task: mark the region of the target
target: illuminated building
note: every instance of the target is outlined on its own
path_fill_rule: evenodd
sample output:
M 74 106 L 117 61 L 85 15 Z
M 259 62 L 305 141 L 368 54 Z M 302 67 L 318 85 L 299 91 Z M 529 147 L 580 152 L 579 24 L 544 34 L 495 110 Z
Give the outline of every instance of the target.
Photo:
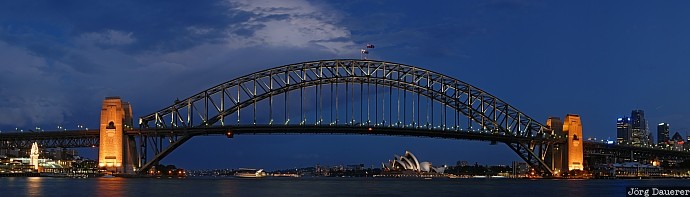
M 406 151 L 404 156 L 399 156 L 395 155 L 393 160 L 389 161 L 389 162 L 391 169 L 401 170 L 405 170 L 420 171 L 420 164 L 416 157 L 410 152 Z
M 440 167 L 436 168 L 432 167 L 431 162 L 419 162 L 414 154 L 408 151 L 406 151 L 404 156 L 399 156 L 395 155 L 393 160 L 389 160 L 389 165 L 382 164 L 384 170 L 391 171 L 403 171 L 424 172 L 429 172 L 444 173 L 446 167 Z
M 673 141 L 678 142 L 682 142 L 684 141 L 682 137 L 679 132 L 676 132 L 671 139 Z
M 619 144 L 629 144 L 632 137 L 631 128 L 630 122 L 631 124 L 631 118 L 629 117 L 622 117 L 617 119 L 617 139 L 616 143 Z
M 107 97 L 103 102 L 101 114 L 100 134 L 99 155 L 99 167 L 104 168 L 109 171 L 118 172 L 124 172 L 124 159 L 123 161 L 124 156 L 123 152 L 125 146 L 124 131 L 125 127 L 131 128 L 131 108 L 129 104 L 121 101 L 120 97 Z
M 32 165 L 35 170 L 39 170 L 39 155 L 40 151 L 39 151 L 37 142 L 34 142 L 32 145 L 30 153 L 30 160 L 29 164 Z
M 674 149 L 679 151 L 684 149 L 683 148 L 685 143 L 682 136 L 681 136 L 679 132 L 677 132 L 671 137 L 670 142 L 671 146 L 672 145 Z
M 611 174 L 617 178 L 637 178 L 648 177 L 646 178 L 655 177 L 661 177 L 661 168 L 657 166 L 651 165 L 641 164 L 638 162 L 626 162 L 620 163 L 612 164 Z
M 644 116 L 644 111 L 642 110 L 633 110 L 631 113 L 632 122 L 631 123 L 631 134 L 632 132 L 630 143 L 635 146 L 640 146 L 644 145 L 651 144 L 649 140 L 649 133 L 647 128 L 647 124 L 646 120 Z
M 565 118 L 563 125 L 563 132 L 568 135 L 567 142 L 567 162 L 568 170 L 583 170 L 583 152 L 582 133 L 582 129 L 581 120 L 579 115 L 572 114 L 568 114 Z
M 528 164 L 524 162 L 513 161 L 512 164 L 512 177 L 515 178 L 521 178 L 528 177 L 530 172 L 530 168 Z
M 669 140 L 669 133 L 670 125 L 666 123 L 659 123 L 657 129 L 657 144 L 661 145 L 663 144 L 667 144 Z

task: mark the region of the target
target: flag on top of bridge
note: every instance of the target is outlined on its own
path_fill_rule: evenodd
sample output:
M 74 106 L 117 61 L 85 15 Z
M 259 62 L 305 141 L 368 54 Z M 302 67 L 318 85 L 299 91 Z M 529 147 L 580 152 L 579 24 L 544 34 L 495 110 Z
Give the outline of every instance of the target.
M 366 49 L 361 49 L 361 53 L 364 54 L 369 54 L 369 51 L 365 50 Z
M 374 48 L 376 47 L 372 44 L 368 44 L 367 43 L 366 48 Z

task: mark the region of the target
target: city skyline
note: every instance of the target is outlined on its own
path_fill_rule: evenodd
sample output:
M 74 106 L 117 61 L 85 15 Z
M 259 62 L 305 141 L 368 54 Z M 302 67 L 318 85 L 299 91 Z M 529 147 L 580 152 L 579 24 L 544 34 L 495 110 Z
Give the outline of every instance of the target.
M 18 128 L 26 130 L 87 127 L 97 129 L 100 103 L 106 96 L 119 96 L 132 103 L 134 117 L 140 117 L 219 83 L 262 69 L 309 60 L 344 58 L 360 59 L 360 49 L 370 43 L 377 46 L 370 51 L 369 58 L 415 65 L 446 74 L 472 84 L 497 96 L 544 124 L 548 117 L 562 117 L 572 112 L 581 116 L 584 138 L 612 139 L 616 137 L 615 120 L 635 109 L 643 109 L 649 126 L 663 122 L 672 124 L 670 134 L 690 132 L 689 104 L 684 102 L 690 95 L 684 88 L 690 81 L 682 75 L 689 72 L 690 25 L 681 19 L 689 17 L 683 9 L 688 2 L 651 3 L 642 1 L 612 2 L 597 2 L 592 5 L 572 5 L 568 3 L 522 1 L 446 2 L 447 6 L 413 3 L 359 1 L 342 3 L 302 1 L 271 3 L 248 1 L 176 3 L 135 3 L 135 9 L 123 4 L 108 5 L 96 2 L 85 4 L 74 2 L 55 5 L 49 2 L 26 5 L 21 2 L 3 3 L 0 22 L 0 60 L 3 64 L 0 68 L 0 93 L 0 131 L 7 132 Z M 261 156 L 278 157 L 294 165 L 318 160 L 339 161 L 333 155 L 343 156 L 343 161 L 369 154 L 364 160 L 383 158 L 400 149 L 431 156 L 428 160 L 441 160 L 448 155 L 461 155 L 490 164 L 519 159 L 504 145 L 492 146 L 485 142 L 369 136 L 238 136 L 231 140 L 221 137 L 203 137 L 191 140 L 163 162 L 185 166 L 239 163 L 249 166 L 269 162 Z M 209 148 L 226 150 L 225 157 L 202 164 L 183 159 L 193 157 L 208 158 L 217 156 L 206 152 Z M 487 153 L 495 153 L 507 159 L 490 158 Z M 658 97 L 655 92 L 668 92 L 668 97 Z M 446 155 L 432 152 L 447 149 Z M 238 157 L 250 159 L 241 161 L 231 160 Z M 351 147 L 356 150 L 345 151 L 343 147 Z M 573 13 L 590 13 L 585 17 Z M 466 149 L 481 149 L 471 153 Z

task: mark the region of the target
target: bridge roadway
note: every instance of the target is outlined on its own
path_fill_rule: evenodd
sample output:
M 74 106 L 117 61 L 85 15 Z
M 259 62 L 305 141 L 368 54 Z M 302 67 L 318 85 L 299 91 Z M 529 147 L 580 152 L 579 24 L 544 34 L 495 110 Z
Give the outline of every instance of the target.
M 622 145 L 608 144 L 599 142 L 591 141 L 584 141 L 584 155 L 593 157 L 600 156 L 611 156 L 619 158 L 628 158 L 633 156 L 637 159 L 647 159 L 660 158 L 672 160 L 686 160 L 690 159 L 690 151 L 683 151 L 671 150 L 662 148 L 658 148 L 640 147 L 628 145 Z
M 127 135 L 138 135 L 167 137 L 173 135 L 188 135 L 192 136 L 207 135 L 247 135 L 270 134 L 346 134 L 369 135 L 404 136 L 427 137 L 435 138 L 458 139 L 487 141 L 510 142 L 524 142 L 535 141 L 534 137 L 514 136 L 510 134 L 496 132 L 473 130 L 475 131 L 461 130 L 456 131 L 450 130 L 422 130 L 415 128 L 377 127 L 345 126 L 333 127 L 326 125 L 282 125 L 278 126 L 274 125 L 256 125 L 254 126 L 242 126 L 238 127 L 234 126 L 226 127 L 206 127 L 188 128 L 180 129 L 176 128 L 172 129 L 156 129 L 140 131 L 133 130 L 127 131 Z M 537 141 L 545 141 L 545 138 Z
M 126 135 L 133 136 L 166 137 L 173 135 L 188 135 L 193 136 L 216 135 L 225 135 L 229 137 L 236 135 L 288 134 L 342 134 L 400 136 L 421 136 L 435 138 L 456 139 L 503 142 L 524 141 L 534 140 L 534 138 L 529 138 L 506 135 L 497 135 L 490 132 L 475 131 L 439 132 L 409 128 L 373 128 L 369 129 L 360 127 L 340 127 L 336 128 L 323 126 L 280 126 L 258 125 L 251 127 L 220 127 L 176 129 L 132 130 L 125 131 Z M 8 132 L 0 133 L 0 149 L 29 149 L 33 142 L 38 142 L 42 148 L 65 148 L 98 147 L 100 135 L 99 130 L 69 130 L 67 131 L 29 132 Z M 626 145 L 616 145 L 584 140 L 584 154 L 595 156 L 607 155 L 619 157 L 628 157 L 633 154 L 642 157 L 655 157 L 686 160 L 690 158 L 690 151 L 681 151 L 658 148 L 639 147 Z
M 200 127 L 179 129 L 180 128 L 168 129 L 130 130 L 125 131 L 125 135 L 132 136 L 160 137 L 183 136 L 220 135 L 232 136 L 237 135 L 285 134 L 346 134 L 369 135 L 404 136 L 409 136 L 486 141 L 507 142 L 524 142 L 535 141 L 533 137 L 514 136 L 510 134 L 477 130 L 473 131 L 461 130 L 457 131 L 439 132 L 432 130 L 423 130 L 412 128 L 376 127 L 365 128 L 357 126 L 347 127 L 337 127 L 306 125 L 297 126 L 293 125 L 257 125 L 253 126 L 236 127 L 232 126 L 228 127 L 208 127 L 204 128 Z M 0 148 L 29 148 L 33 142 L 38 142 L 41 148 L 65 148 L 94 147 L 98 146 L 100 134 L 98 130 L 72 130 L 68 131 L 24 132 L 0 133 Z
M 28 131 L 26 132 L 6 132 L 0 133 L 0 149 L 11 149 L 15 148 L 30 149 L 32 142 L 38 142 L 40 148 L 68 148 L 91 147 L 97 147 L 99 144 L 99 140 L 100 134 L 98 130 L 67 130 L 65 131 L 57 131 L 35 132 Z

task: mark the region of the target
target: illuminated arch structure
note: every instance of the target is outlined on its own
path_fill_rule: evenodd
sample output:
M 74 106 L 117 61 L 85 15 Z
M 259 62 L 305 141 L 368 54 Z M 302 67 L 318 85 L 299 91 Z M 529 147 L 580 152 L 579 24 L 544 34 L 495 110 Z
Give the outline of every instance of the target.
M 452 77 L 418 67 L 385 61 L 344 59 L 346 60 L 324 60 L 285 65 L 245 75 L 215 86 L 182 100 L 175 100 L 173 104 L 139 119 L 139 130 L 128 131 L 127 135 L 139 136 L 139 172 L 145 172 L 176 148 L 195 135 L 223 134 L 232 137 L 236 134 L 323 133 L 390 135 L 479 140 L 505 143 L 533 168 L 544 174 L 552 174 L 552 169 L 543 162 L 549 146 L 563 137 L 555 134 L 548 128 L 502 100 L 476 87 Z

